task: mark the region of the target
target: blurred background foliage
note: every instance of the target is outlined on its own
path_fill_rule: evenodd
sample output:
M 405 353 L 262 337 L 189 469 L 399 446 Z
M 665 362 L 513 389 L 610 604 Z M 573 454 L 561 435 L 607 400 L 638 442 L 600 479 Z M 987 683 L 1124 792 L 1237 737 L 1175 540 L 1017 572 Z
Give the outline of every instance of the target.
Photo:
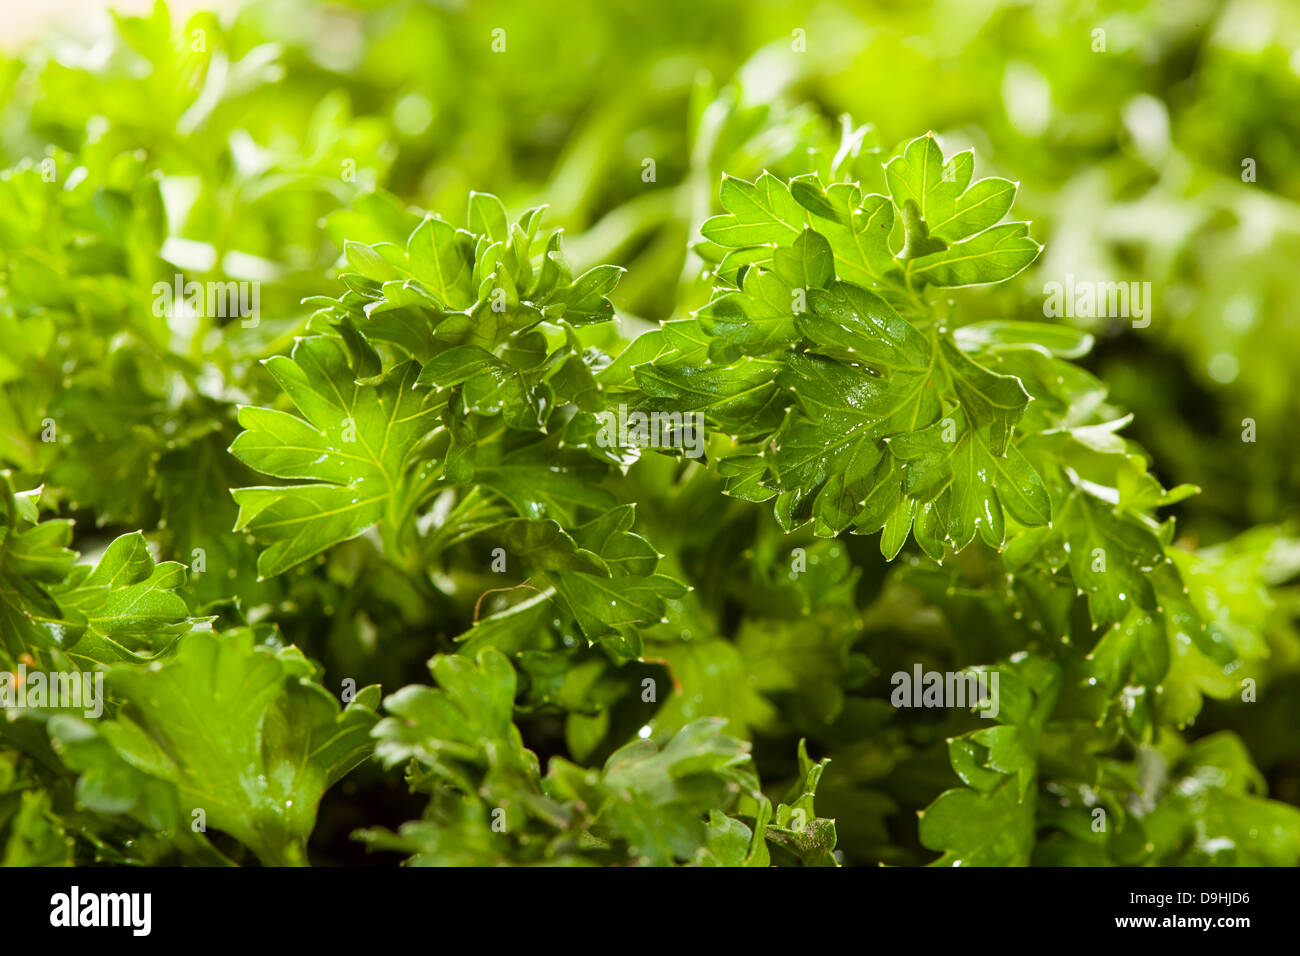
M 272 403 L 271 380 L 254 365 L 306 329 L 304 297 L 328 292 L 343 237 L 366 240 L 377 188 L 458 223 L 470 190 L 495 192 L 512 212 L 545 202 L 577 270 L 608 261 L 629 268 L 614 297 L 624 338 L 705 304 L 703 262 L 687 249 L 715 205 L 720 174 L 797 173 L 840 146 L 840 114 L 866 124 L 861 175 L 901 141 L 933 128 L 948 152 L 975 146 L 980 172 L 1021 182 L 1017 210 L 1047 249 L 1013 284 L 962 294 L 961 320 L 1042 318 L 1044 284 L 1067 276 L 1151 283 L 1155 305 L 1146 329 L 1122 319 L 1074 319 L 1098 340 L 1085 365 L 1109 385 L 1164 484 L 1194 483 L 1204 491 L 1174 508 L 1180 536 L 1223 580 L 1217 599 L 1247 618 L 1270 652 L 1263 676 L 1280 688 L 1255 709 L 1210 701 L 1195 734 L 1230 728 L 1244 739 L 1275 798 L 1300 804 L 1300 650 L 1294 634 L 1298 558 L 1288 536 L 1300 499 L 1300 302 L 1291 289 L 1300 237 L 1300 8 L 1290 0 L 789 3 L 670 0 L 656 4 L 259 0 L 232 13 L 119 17 L 102 29 L 74 23 L 0 59 L 0 379 L 0 460 L 79 520 L 78 547 L 91 551 L 114 531 L 146 528 L 165 556 L 185 561 L 202 544 L 218 573 L 195 577 L 196 609 L 277 627 L 326 666 L 327 683 L 422 680 L 423 660 L 466 627 L 490 576 L 462 575 L 455 609 L 430 609 L 363 537 L 275 581 L 256 580 L 254 546 L 237 534 L 227 488 L 255 483 L 228 454 L 236 402 Z M 688 600 L 707 634 L 665 635 L 647 655 L 684 687 L 655 717 L 661 730 L 709 712 L 729 715 L 734 733 L 754 733 L 762 779 L 789 779 L 797 736 L 833 758 L 817 799 L 822 815 L 836 817 L 848 862 L 923 863 L 913 814 L 952 781 L 943 741 L 964 718 L 901 717 L 884 702 L 882 675 L 920 660 L 951 669 L 1017 650 L 992 596 L 957 593 L 934 572 L 888 574 L 869 541 L 807 543 L 816 571 L 794 583 L 780 578 L 790 543 L 763 511 L 735 501 L 693 530 L 691 513 L 718 509 L 717 479 L 650 462 L 636 472 L 645 534 L 696 589 Z M 645 669 L 616 669 L 594 652 L 578 676 L 531 674 L 534 689 L 554 685 L 524 729 L 537 752 L 601 758 L 641 720 L 620 710 Z M 409 817 L 399 782 L 369 768 L 344 781 L 342 799 L 327 797 L 316 839 L 330 859 L 357 860 L 349 829 Z M 260 281 L 262 324 L 154 315 L 152 285 L 181 269 L 189 279 Z M 47 411 L 65 436 L 61 444 L 36 440 Z M 557 697 L 576 701 L 562 723 L 546 717 Z M 1167 752 L 1169 772 L 1200 757 Z M 52 169 L 63 190 L 43 188 Z

